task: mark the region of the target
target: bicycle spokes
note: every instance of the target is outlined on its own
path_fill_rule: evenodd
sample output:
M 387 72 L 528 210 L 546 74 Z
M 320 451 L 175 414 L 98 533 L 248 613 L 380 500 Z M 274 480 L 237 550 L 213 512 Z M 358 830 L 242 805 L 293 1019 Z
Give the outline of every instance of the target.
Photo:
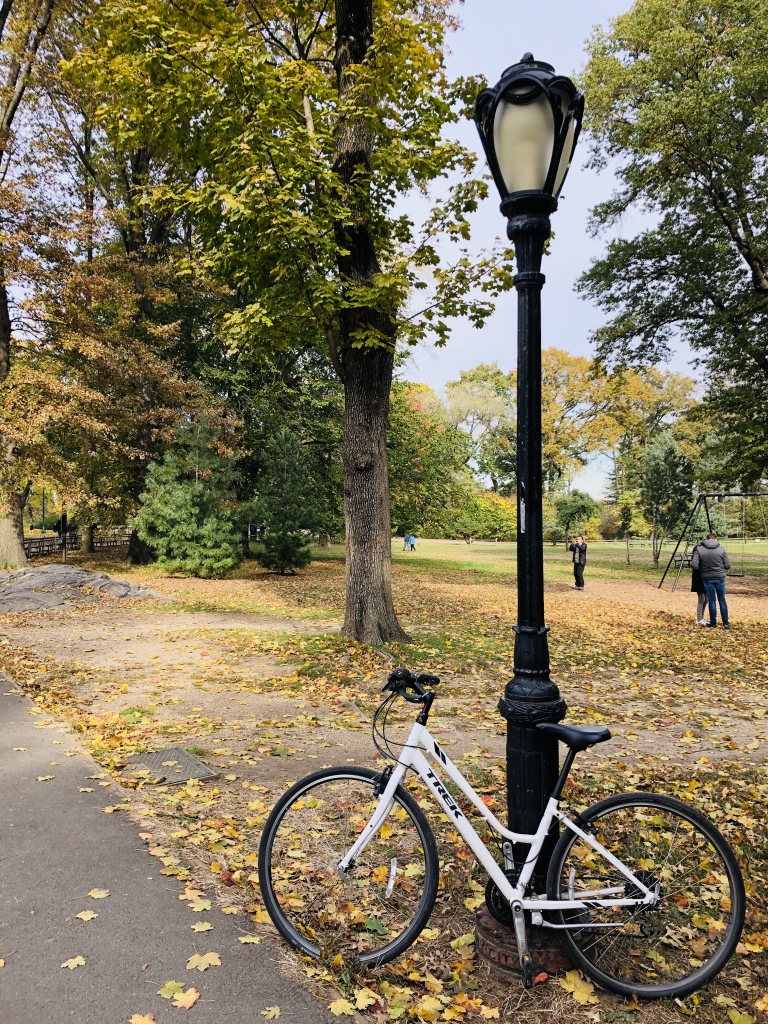
M 704 966 L 716 954 L 728 928 L 731 911 L 731 885 L 723 858 L 704 832 L 672 808 L 626 807 L 613 809 L 594 822 L 594 837 L 629 868 L 640 882 L 658 896 L 656 904 L 611 908 L 597 905 L 585 910 L 563 912 L 565 923 L 582 925 L 570 935 L 584 956 L 604 974 L 621 981 L 652 985 L 677 982 Z M 575 899 L 590 898 L 582 895 L 612 888 L 628 899 L 642 899 L 642 890 L 579 837 L 573 843 L 561 866 L 561 898 L 566 898 L 571 890 Z
M 375 811 L 378 801 L 373 795 L 373 782 L 358 778 L 336 779 L 320 782 L 287 807 L 272 842 L 271 870 L 273 887 L 282 912 L 295 930 L 315 945 L 324 955 L 339 952 L 361 956 L 371 954 L 397 938 L 413 920 L 422 898 L 426 866 L 422 838 L 407 809 L 397 802 L 386 822 L 344 873 L 337 868 Z

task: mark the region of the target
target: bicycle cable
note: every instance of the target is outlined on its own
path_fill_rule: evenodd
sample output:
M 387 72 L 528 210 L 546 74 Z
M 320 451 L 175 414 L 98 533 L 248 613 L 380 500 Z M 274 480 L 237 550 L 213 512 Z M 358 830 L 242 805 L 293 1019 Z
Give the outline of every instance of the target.
M 372 725 L 372 738 L 377 751 L 384 757 L 399 763 L 399 754 L 392 749 L 391 743 L 396 747 L 400 747 L 400 754 L 409 745 L 390 741 L 386 734 L 389 713 L 399 693 L 395 692 L 381 703 L 375 712 Z M 458 788 L 454 796 L 466 816 L 476 811 L 471 803 Z M 502 839 L 493 828 L 489 828 L 490 838 L 503 862 L 504 858 Z M 418 772 L 414 767 L 409 765 L 408 769 L 418 777 Z M 379 727 L 379 720 L 383 713 L 383 719 Z M 383 744 L 383 748 L 379 742 L 379 738 Z M 522 870 L 523 862 L 518 870 Z

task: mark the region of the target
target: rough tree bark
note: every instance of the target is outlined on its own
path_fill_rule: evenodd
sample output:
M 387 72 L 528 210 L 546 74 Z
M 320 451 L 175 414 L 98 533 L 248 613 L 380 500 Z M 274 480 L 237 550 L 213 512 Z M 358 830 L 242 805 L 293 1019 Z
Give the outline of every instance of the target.
M 8 496 L 7 501 L 9 507 L 6 515 L 0 518 L 0 568 L 16 568 L 23 567 L 28 564 L 23 545 L 22 507 L 19 494 L 16 492 Z
M 340 318 L 339 360 L 345 391 L 343 453 L 346 538 L 346 610 L 342 635 L 366 643 L 382 643 L 393 639 L 408 640 L 395 614 L 391 581 L 391 526 L 386 445 L 396 334 L 392 317 L 370 306 L 345 309 Z M 363 62 L 372 40 L 373 26 L 372 0 L 336 0 L 336 44 L 334 61 L 340 98 L 347 98 L 356 81 L 356 66 Z M 371 282 L 380 269 L 363 199 L 358 198 L 350 220 L 336 224 L 339 270 L 343 281 L 359 286 Z M 336 133 L 334 169 L 347 191 L 354 179 L 369 172 L 373 138 L 361 119 L 345 118 Z M 383 343 L 378 347 L 352 348 L 354 333 L 365 327 L 373 328 Z
M 5 507 L 5 514 L 0 513 L 0 567 L 5 568 L 25 567 L 28 563 L 24 549 L 21 495 L 12 487 L 5 493 L 0 493 L 0 500 Z M 9 309 L 9 298 L 6 286 L 3 282 L 0 286 L 0 385 L 5 381 L 10 371 L 11 361 L 11 321 Z M 14 460 L 15 456 L 11 446 L 6 444 L 3 458 L 8 467 Z M 1 491 L 7 491 L 4 486 Z

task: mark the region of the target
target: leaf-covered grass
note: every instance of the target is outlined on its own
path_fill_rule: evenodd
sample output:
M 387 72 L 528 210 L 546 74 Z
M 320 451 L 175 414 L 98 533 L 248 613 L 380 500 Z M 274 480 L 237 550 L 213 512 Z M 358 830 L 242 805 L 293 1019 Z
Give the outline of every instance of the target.
M 170 669 L 153 662 L 151 694 L 128 679 L 80 664 L 58 665 L 34 651 L 0 647 L 3 665 L 44 708 L 69 720 L 105 766 L 133 790 L 133 806 L 157 847 L 169 850 L 164 871 L 249 914 L 258 932 L 271 932 L 259 899 L 255 860 L 261 826 L 284 785 L 322 763 L 345 763 L 350 752 L 369 765 L 372 749 L 364 734 L 387 673 L 396 663 L 434 672 L 443 679 L 435 709 L 435 727 L 472 737 L 473 749 L 455 757 L 497 814 L 504 814 L 503 724 L 494 706 L 513 665 L 515 607 L 513 546 L 417 541 L 417 556 L 394 553 L 396 604 L 413 642 L 374 649 L 344 640 L 337 632 L 344 600 L 341 549 L 323 549 L 307 573 L 281 578 L 246 564 L 230 581 L 167 579 L 156 571 L 104 565 L 111 573 L 141 580 L 182 600 L 162 609 L 165 646 L 199 649 L 190 684 L 194 698 L 228 701 L 214 711 L 178 703 L 185 690 Z M 732 632 L 700 630 L 693 624 L 694 596 L 686 589 L 657 591 L 648 548 L 633 553 L 641 563 L 628 574 L 620 545 L 592 546 L 584 595 L 569 590 L 571 565 L 562 549 L 546 549 L 548 618 L 554 676 L 568 702 L 570 721 L 606 723 L 617 739 L 578 758 L 566 802 L 575 810 L 618 790 L 648 789 L 676 795 L 712 816 L 735 848 L 747 880 L 751 914 L 739 952 L 717 981 L 680 1005 L 636 1006 L 596 990 L 596 1002 L 577 1003 L 575 979 L 550 979 L 527 994 L 514 982 L 499 982 L 473 955 L 474 910 L 486 879 L 437 812 L 429 811 L 445 864 L 454 865 L 444 879 L 430 937 L 388 968 L 357 974 L 344 965 L 289 958 L 289 969 L 322 990 L 344 1015 L 343 1001 L 365 1020 L 406 1019 L 483 1021 L 496 1012 L 509 1022 L 612 1021 L 668 1022 L 689 1015 L 704 1021 L 760 1020 L 766 992 L 768 873 L 768 776 L 765 691 L 768 679 L 768 587 L 760 577 L 729 581 Z M 170 789 L 122 769 L 131 751 L 181 744 L 222 767 L 219 780 Z M 256 722 L 244 725 L 235 707 L 245 698 L 263 702 Z M 282 674 L 249 675 L 247 666 L 255 661 L 282 666 Z M 149 607 L 139 613 L 145 632 L 158 628 L 160 610 Z M 207 620 L 206 611 L 228 612 L 232 628 Z M 180 627 L 188 612 L 201 615 L 193 632 Z

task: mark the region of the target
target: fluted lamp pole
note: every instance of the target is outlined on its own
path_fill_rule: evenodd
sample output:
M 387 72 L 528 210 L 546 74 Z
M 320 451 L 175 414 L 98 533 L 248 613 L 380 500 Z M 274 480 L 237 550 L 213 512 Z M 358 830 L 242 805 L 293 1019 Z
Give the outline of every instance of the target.
M 515 248 L 517 271 L 514 281 L 518 296 L 517 465 L 518 530 L 517 535 L 517 578 L 518 602 L 513 675 L 498 706 L 507 723 L 507 788 L 509 828 L 520 833 L 534 833 L 559 774 L 557 740 L 535 728 L 537 722 L 557 722 L 565 716 L 567 706 L 551 678 L 544 601 L 542 498 L 541 357 L 541 291 L 546 277 L 540 271 L 544 245 L 551 232 L 549 215 L 557 209 L 559 195 L 575 149 L 583 118 L 584 98 L 570 79 L 556 74 L 554 68 L 528 54 L 505 71 L 496 87 L 484 89 L 477 98 L 474 117 L 490 169 L 502 198 L 500 209 L 507 218 L 507 233 Z M 538 893 L 546 890 L 546 871 L 557 835 L 554 829 L 540 856 L 533 882 Z M 516 861 L 524 860 L 527 847 L 514 851 Z

